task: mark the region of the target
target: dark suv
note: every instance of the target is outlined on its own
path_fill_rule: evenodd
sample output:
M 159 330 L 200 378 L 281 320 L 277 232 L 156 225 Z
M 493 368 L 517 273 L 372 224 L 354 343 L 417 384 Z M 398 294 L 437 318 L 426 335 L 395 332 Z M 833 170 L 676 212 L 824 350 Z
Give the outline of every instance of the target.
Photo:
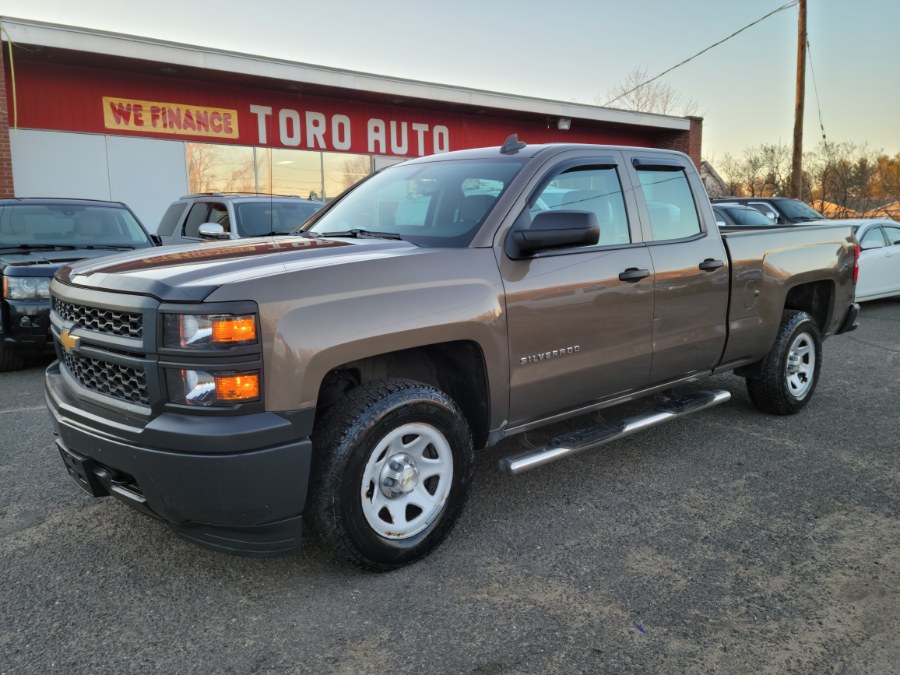
M 49 334 L 49 285 L 54 274 L 62 265 L 87 258 L 107 256 L 114 252 L 151 247 L 157 243 L 147 232 L 132 211 L 124 203 L 92 200 L 44 199 L 0 199 L 0 275 L 2 279 L 2 302 L 0 306 L 0 371 L 14 370 L 23 367 L 26 353 L 53 353 L 53 344 Z
M 826 218 L 801 200 L 786 198 L 723 198 L 711 200 L 714 206 L 721 204 L 738 204 L 752 207 L 770 219 L 773 224 L 790 225 L 801 224 L 825 219 Z

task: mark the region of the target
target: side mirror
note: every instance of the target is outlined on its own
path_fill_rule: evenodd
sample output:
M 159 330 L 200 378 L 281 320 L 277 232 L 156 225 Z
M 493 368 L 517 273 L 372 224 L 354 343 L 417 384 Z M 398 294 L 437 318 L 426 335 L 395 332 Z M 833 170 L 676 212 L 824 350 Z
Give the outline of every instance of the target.
M 521 255 L 510 255 L 515 258 L 545 250 L 577 246 L 587 246 L 594 245 L 599 241 L 600 227 L 595 213 L 586 211 L 545 211 L 537 214 L 528 227 L 513 231 L 509 239 L 515 251 L 510 251 Z
M 162 246 L 162 240 L 160 235 L 154 233 L 149 235 L 151 240 L 155 246 Z
M 221 224 L 207 222 L 209 223 L 204 223 L 199 226 L 198 233 L 200 238 L 214 240 L 226 240 L 230 238 L 229 234 L 226 232 Z

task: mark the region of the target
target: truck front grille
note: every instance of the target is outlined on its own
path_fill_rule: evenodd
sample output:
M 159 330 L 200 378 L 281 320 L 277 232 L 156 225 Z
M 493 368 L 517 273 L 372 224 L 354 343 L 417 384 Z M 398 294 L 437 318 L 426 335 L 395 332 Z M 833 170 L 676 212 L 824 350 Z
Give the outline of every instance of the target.
M 63 360 L 69 373 L 85 388 L 123 401 L 150 405 L 150 399 L 144 370 L 121 365 L 95 358 L 85 357 L 66 351 L 62 351 Z
M 143 338 L 143 315 L 139 312 L 123 312 L 79 305 L 53 297 L 53 310 L 65 320 L 72 322 L 85 329 L 101 333 L 134 338 Z

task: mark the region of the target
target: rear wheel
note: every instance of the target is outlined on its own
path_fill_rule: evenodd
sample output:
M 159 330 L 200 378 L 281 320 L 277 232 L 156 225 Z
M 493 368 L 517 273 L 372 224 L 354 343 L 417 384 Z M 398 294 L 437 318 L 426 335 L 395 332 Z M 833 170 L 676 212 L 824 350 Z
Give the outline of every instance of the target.
M 362 568 L 382 571 L 396 568 L 428 555 L 450 532 L 465 505 L 474 462 L 471 432 L 456 404 L 444 392 L 409 379 L 370 382 L 357 387 L 328 412 L 313 437 L 315 455 L 309 510 L 316 530 L 339 556 Z
M 775 342 L 763 362 L 762 377 L 747 380 L 747 387 L 751 400 L 757 408 L 766 412 L 783 415 L 794 414 L 806 406 L 814 393 L 818 381 L 822 360 L 822 342 L 818 327 L 810 315 L 803 311 L 785 310 Z

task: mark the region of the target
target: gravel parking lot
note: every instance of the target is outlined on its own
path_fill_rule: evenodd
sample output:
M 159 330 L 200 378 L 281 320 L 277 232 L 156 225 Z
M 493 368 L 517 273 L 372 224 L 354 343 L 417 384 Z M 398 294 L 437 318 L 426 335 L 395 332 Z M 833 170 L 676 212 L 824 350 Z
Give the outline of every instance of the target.
M 656 672 L 889 673 L 900 664 L 900 460 L 900 299 L 865 303 L 859 331 L 825 341 L 823 376 L 811 406 L 793 418 L 766 416 L 751 408 L 741 379 L 719 375 L 712 383 L 733 393 L 731 403 L 515 478 L 496 470 L 497 459 L 520 449 L 516 439 L 480 454 L 474 491 L 459 526 L 444 545 L 423 562 L 387 575 L 367 574 L 333 563 L 311 537 L 296 556 L 271 560 L 236 558 L 199 549 L 176 538 L 166 527 L 110 499 L 91 500 L 70 480 L 54 447 L 42 395 L 43 360 L 20 372 L 0 374 L 0 673 L 251 672 L 432 672 L 441 673 Z

